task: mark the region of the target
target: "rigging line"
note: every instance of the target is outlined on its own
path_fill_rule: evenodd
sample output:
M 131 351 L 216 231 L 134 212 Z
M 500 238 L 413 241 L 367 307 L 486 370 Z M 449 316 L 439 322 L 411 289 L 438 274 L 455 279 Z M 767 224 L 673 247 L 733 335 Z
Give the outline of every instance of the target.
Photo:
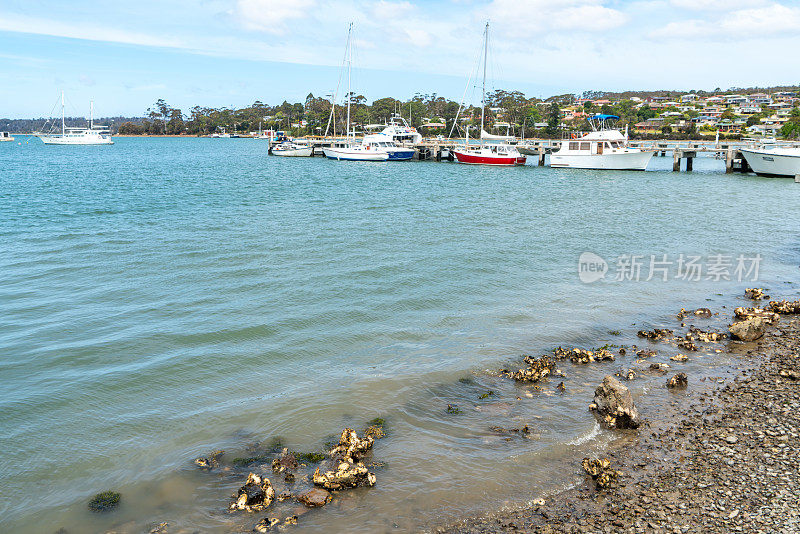
M 342 66 L 340 69 L 339 76 L 337 83 L 336 89 L 333 95 L 332 100 L 331 114 L 329 115 L 328 124 L 326 125 L 325 136 L 327 136 L 331 121 L 334 117 L 335 109 L 339 91 L 343 78 L 345 65 L 347 58 L 352 29 L 352 22 L 349 27 L 345 50 L 343 55 Z M 335 137 L 335 130 L 334 135 Z
M 465 86 L 464 92 L 452 126 L 449 135 L 448 133 L 448 138 L 452 138 L 453 130 L 458 126 L 458 120 L 460 113 L 464 106 L 465 101 L 467 92 L 473 79 L 473 71 L 471 70 L 469 74 L 467 82 Z M 481 49 L 480 51 L 480 47 L 476 53 L 476 61 L 472 63 L 475 65 L 475 72 L 476 78 L 479 65 L 475 63 L 479 61 Z M 474 85 L 473 87 L 473 98 L 474 96 Z

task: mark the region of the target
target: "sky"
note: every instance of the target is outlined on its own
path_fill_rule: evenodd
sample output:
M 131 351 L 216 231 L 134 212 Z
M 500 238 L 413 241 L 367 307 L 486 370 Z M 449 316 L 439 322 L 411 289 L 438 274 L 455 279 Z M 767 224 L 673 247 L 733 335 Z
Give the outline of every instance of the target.
M 489 88 L 516 90 L 539 97 L 590 90 L 660 89 L 690 90 L 800 83 L 800 0 L 174 0 L 0 0 L 0 115 L 4 118 L 50 117 L 62 91 L 67 95 L 67 115 L 88 115 L 89 100 L 93 99 L 97 116 L 142 115 L 159 97 L 186 112 L 193 106 L 244 107 L 258 100 L 270 104 L 303 101 L 309 92 L 319 97 L 333 92 L 338 82 L 349 21 L 354 23 L 354 63 L 353 90 L 371 100 L 387 96 L 406 99 L 417 93 L 434 93 L 459 101 L 466 92 L 468 101 L 475 103 L 475 82 L 467 79 L 476 70 L 484 24 L 490 22 Z

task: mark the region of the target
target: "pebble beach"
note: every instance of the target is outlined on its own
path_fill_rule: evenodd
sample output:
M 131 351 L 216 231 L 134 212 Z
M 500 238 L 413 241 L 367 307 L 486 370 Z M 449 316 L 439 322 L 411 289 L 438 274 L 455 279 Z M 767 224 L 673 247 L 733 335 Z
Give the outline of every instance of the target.
M 648 421 L 637 431 L 630 431 L 623 444 L 609 451 L 606 457 L 619 475 L 615 483 L 600 489 L 587 474 L 585 482 L 526 508 L 489 514 L 438 528 L 437 532 L 487 533 L 494 532 L 556 532 L 573 533 L 726 532 L 783 533 L 800 532 L 800 458 L 797 453 L 800 431 L 800 379 L 798 353 L 800 345 L 800 321 L 788 314 L 777 324 L 768 328 L 762 338 L 752 342 L 729 341 L 726 350 L 739 357 L 744 368 L 731 380 L 722 380 L 712 392 L 693 395 L 677 393 L 670 412 L 658 420 Z M 582 471 L 579 457 L 574 462 L 575 471 Z

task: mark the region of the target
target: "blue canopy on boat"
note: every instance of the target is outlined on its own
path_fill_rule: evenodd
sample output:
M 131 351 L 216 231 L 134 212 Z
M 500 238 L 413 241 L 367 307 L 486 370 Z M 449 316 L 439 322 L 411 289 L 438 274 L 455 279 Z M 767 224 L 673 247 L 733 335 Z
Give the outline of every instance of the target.
M 597 114 L 595 115 L 587 118 L 587 120 L 604 120 L 613 119 L 617 120 L 621 117 L 615 115 L 601 114 Z

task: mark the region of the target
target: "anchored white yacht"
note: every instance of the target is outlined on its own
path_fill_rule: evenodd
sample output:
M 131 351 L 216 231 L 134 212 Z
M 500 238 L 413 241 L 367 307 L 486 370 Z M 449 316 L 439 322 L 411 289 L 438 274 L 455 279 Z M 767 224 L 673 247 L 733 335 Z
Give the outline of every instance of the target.
M 33 134 L 41 139 L 44 144 L 53 145 L 109 145 L 114 144 L 108 127 L 102 126 L 94 126 L 93 121 L 93 102 L 90 102 L 90 116 L 88 128 L 69 128 L 65 126 L 64 95 L 62 91 L 61 98 L 61 106 L 62 110 L 61 125 L 61 133 L 47 133 L 49 134 L 37 133 Z
M 599 114 L 588 119 L 593 131 L 586 134 L 579 138 L 563 141 L 560 150 L 551 155 L 550 163 L 551 167 L 558 167 L 588 169 L 626 170 L 645 170 L 654 152 L 628 146 L 628 138 L 617 129 L 609 127 L 608 123 L 619 119 L 619 116 Z
M 791 177 L 800 175 L 800 148 L 796 147 L 782 147 L 778 146 L 766 147 L 757 148 L 740 149 L 748 164 L 757 175 L 764 176 Z
M 8 132 L 0 132 L 0 142 L 8 142 L 13 141 L 16 139 Z

